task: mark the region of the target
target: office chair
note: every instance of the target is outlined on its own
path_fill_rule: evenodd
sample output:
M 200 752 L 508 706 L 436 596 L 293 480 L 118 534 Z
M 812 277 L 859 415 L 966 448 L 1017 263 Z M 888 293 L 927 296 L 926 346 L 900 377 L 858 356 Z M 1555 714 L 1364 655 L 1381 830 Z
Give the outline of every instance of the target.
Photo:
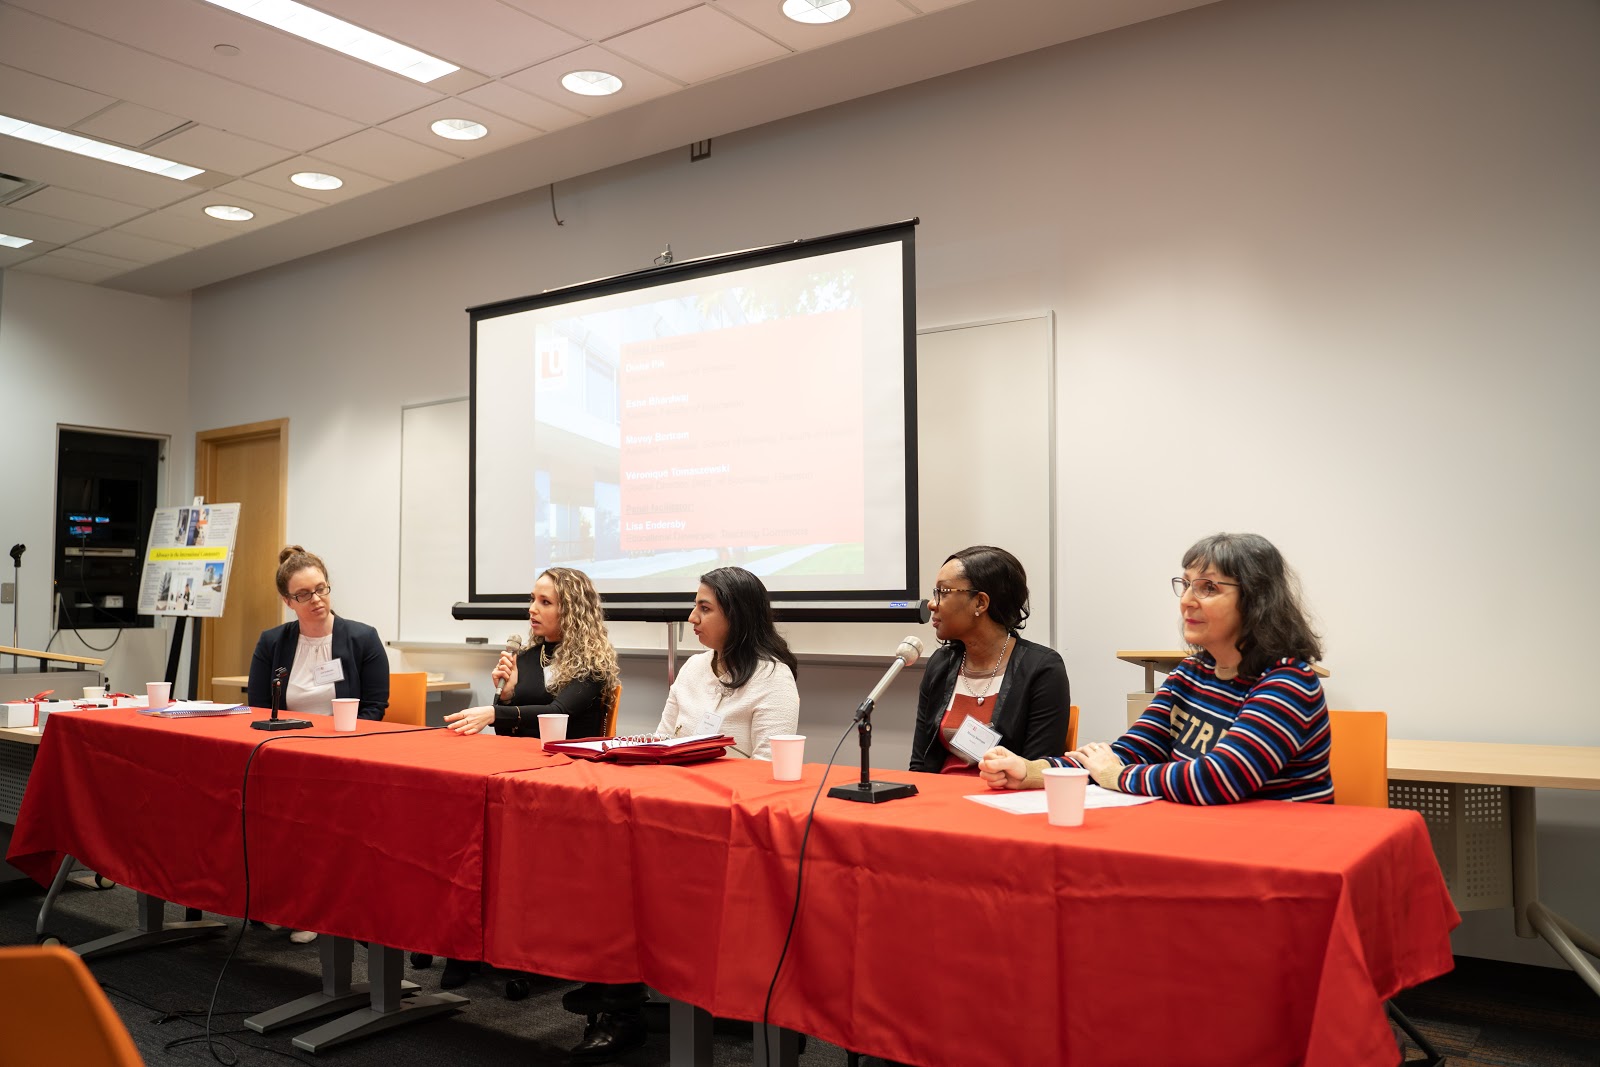
M 612 690 L 607 701 L 603 732 L 601 736 L 608 737 L 616 737 L 616 726 L 623 687 L 619 682 Z
M 383 721 L 410 726 L 426 726 L 426 687 L 427 677 L 425 672 L 390 673 L 390 699 Z
M 1064 751 L 1071 751 L 1077 748 L 1077 739 L 1080 714 L 1079 705 L 1070 705 L 1068 711 L 1068 723 Z
M 74 1067 L 143 1067 L 143 1062 L 128 1032 L 83 961 L 75 952 L 56 946 L 0 948 L 0 984 L 6 988 L 6 1012 L 15 1025 L 0 1026 L 0 1064 L 70 1064 Z
M 1331 748 L 1329 760 L 1336 804 L 1388 808 L 1387 746 L 1387 715 L 1383 712 L 1331 711 L 1329 715 Z M 1441 1067 L 1445 1059 L 1392 1001 L 1385 1001 L 1386 1014 L 1427 1058 L 1417 1062 L 1426 1067 Z

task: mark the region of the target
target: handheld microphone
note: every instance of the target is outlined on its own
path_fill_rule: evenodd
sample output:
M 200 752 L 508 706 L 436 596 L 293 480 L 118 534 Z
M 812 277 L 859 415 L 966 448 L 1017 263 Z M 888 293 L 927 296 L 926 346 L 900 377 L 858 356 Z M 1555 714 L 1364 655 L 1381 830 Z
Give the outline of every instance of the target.
M 894 661 L 866 699 L 867 704 L 874 704 L 904 667 L 914 664 L 924 651 L 922 643 L 916 636 L 906 636 L 897 648 Z
M 505 651 L 514 655 L 518 654 L 524 647 L 524 639 L 521 634 L 513 633 L 506 638 L 505 647 Z

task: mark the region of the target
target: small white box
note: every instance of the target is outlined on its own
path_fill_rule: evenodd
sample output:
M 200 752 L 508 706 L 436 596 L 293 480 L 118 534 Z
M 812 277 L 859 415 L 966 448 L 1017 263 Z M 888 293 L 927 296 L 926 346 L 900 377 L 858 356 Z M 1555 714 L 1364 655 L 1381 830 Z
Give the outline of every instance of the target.
M 34 726 L 35 716 L 35 705 L 31 702 L 7 702 L 0 705 L 0 727 L 10 728 L 29 727 Z M 41 702 L 40 707 L 46 706 Z

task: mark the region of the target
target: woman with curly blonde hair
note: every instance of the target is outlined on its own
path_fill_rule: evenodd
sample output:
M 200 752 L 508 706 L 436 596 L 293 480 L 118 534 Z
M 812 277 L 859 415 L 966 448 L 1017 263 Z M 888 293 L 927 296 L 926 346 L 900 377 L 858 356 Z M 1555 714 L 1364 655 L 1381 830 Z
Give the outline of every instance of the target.
M 490 676 L 497 689 L 494 705 L 466 709 L 444 718 L 456 734 L 476 734 L 492 724 L 496 734 L 537 737 L 539 713 L 567 713 L 569 738 L 594 737 L 603 733 L 609 696 L 619 677 L 617 658 L 606 629 L 599 595 L 587 575 L 571 568 L 553 567 L 541 573 L 534 586 L 528 610 L 530 626 L 527 647 L 519 653 L 504 652 Z

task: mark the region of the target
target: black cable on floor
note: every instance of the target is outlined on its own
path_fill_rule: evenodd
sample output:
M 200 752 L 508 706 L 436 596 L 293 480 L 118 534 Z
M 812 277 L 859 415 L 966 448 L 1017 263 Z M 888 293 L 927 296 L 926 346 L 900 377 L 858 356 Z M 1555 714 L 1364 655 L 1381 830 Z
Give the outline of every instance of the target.
M 827 776 L 843 744 L 858 727 L 859 719 L 853 719 L 832 752 L 822 774 L 822 778 L 808 810 L 797 862 L 795 900 L 779 959 L 775 968 L 764 1003 L 761 1030 L 765 1062 L 772 1063 L 768 1031 L 770 1008 L 776 985 L 788 952 L 796 924 L 800 906 L 805 856 L 817 804 L 827 783 Z

